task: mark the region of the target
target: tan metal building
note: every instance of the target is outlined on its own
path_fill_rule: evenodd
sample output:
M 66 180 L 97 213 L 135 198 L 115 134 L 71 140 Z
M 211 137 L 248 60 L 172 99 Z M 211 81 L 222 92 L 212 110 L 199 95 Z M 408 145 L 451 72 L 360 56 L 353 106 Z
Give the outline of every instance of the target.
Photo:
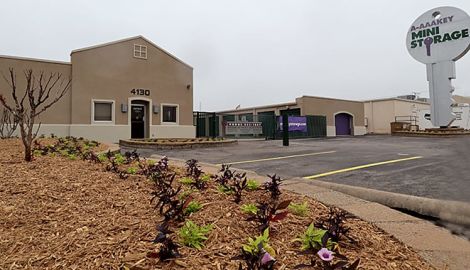
M 241 108 L 234 110 L 229 110 L 218 112 L 218 114 L 251 115 L 255 116 L 261 114 L 271 113 L 278 116 L 285 112 L 295 115 L 304 116 L 309 115 L 322 116 L 326 116 L 326 136 L 333 137 L 339 135 L 362 135 L 366 134 L 366 129 L 364 123 L 364 107 L 363 102 L 330 98 L 311 96 L 303 96 L 298 98 L 293 102 L 255 107 L 245 108 Z
M 364 111 L 365 113 L 367 133 L 374 134 L 391 134 L 391 128 L 390 123 L 397 121 L 395 120 L 410 122 L 419 125 L 418 120 L 418 111 L 423 110 L 430 109 L 430 104 L 425 101 L 414 100 L 401 98 L 387 98 L 383 99 L 377 99 L 364 101 Z
M 71 79 L 71 88 L 65 97 L 42 115 L 39 121 L 41 122 L 40 134 L 64 136 L 68 135 L 80 137 L 85 137 L 103 141 L 115 142 L 120 139 L 135 138 L 195 138 L 195 129 L 192 116 L 193 108 L 193 68 L 142 36 L 137 36 L 108 43 L 71 51 L 71 62 L 63 62 L 7 56 L 0 56 L 0 72 L 7 75 L 9 68 L 13 68 L 17 74 L 18 90 L 25 89 L 24 70 L 31 69 L 37 74 L 42 71 L 46 73 L 60 73 L 65 77 Z M 11 90 L 5 80 L 0 79 L 0 94 L 4 95 L 11 103 Z

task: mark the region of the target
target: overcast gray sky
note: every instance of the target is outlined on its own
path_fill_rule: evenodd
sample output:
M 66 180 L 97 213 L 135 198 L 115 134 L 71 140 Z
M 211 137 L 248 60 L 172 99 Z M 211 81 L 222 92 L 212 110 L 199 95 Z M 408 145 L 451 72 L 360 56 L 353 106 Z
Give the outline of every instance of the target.
M 428 96 L 425 66 L 410 57 L 404 44 L 409 25 L 422 13 L 432 8 L 445 5 L 458 7 L 470 14 L 470 0 L 443 1 L 431 0 L 353 0 L 332 1 L 304 0 L 231 0 L 182 1 L 177 0 L 145 1 L 88 0 L 84 1 L 44 0 L 2 1 L 0 12 L 0 54 L 69 61 L 71 50 L 137 35 L 143 35 L 194 67 L 194 108 L 211 111 L 234 108 L 239 104 L 243 107 L 293 101 L 297 96 L 310 95 L 359 100 L 408 94 L 414 91 L 422 92 L 422 96 Z M 456 94 L 470 95 L 470 54 L 457 62 Z

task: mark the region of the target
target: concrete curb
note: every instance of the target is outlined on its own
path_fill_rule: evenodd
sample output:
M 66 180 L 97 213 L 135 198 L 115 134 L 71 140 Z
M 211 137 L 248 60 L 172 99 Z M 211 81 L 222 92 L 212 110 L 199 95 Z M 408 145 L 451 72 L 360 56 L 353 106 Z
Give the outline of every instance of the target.
M 345 185 L 321 181 L 319 180 L 311 180 L 310 184 L 321 187 L 330 189 L 369 201 L 375 202 L 394 208 L 399 208 L 409 210 L 423 215 L 435 217 L 448 222 L 465 226 L 470 226 L 470 204 L 456 201 L 441 200 L 414 196 L 394 193 L 359 187 Z M 306 181 L 305 179 L 299 178 L 293 178 L 292 180 Z

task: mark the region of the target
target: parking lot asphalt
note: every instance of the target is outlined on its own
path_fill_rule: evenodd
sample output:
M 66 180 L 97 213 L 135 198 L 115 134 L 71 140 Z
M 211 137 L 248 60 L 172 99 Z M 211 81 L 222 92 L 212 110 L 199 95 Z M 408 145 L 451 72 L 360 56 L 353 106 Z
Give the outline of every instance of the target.
M 306 177 L 314 181 L 318 179 L 326 181 L 387 191 L 431 198 L 470 202 L 470 136 L 446 138 L 404 137 L 369 135 L 360 137 L 343 137 L 324 139 L 299 139 L 290 141 L 290 146 L 286 147 L 282 146 L 282 141 L 239 141 L 238 145 L 222 147 L 179 150 L 163 150 L 148 154 L 166 155 L 171 158 L 188 159 L 195 158 L 202 162 L 217 164 L 226 163 L 233 163 L 232 167 L 255 171 L 260 175 L 277 174 L 283 178 L 298 177 Z

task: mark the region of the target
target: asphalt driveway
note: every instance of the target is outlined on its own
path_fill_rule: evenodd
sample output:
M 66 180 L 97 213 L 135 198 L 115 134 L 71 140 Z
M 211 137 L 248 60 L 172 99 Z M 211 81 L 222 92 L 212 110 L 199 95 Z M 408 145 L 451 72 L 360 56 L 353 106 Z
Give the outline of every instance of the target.
M 365 136 L 361 137 L 346 137 L 327 139 L 311 139 L 291 140 L 288 147 L 282 146 L 282 141 L 240 141 L 237 145 L 224 147 L 181 150 L 166 150 L 148 154 L 166 155 L 173 158 L 187 159 L 194 158 L 204 162 L 216 164 L 227 163 L 233 163 L 233 167 L 255 171 L 259 174 L 277 174 L 284 178 L 295 177 L 306 177 L 313 181 L 317 179 L 339 183 L 419 196 L 441 199 L 456 200 L 470 202 L 470 136 L 447 138 L 429 138 L 378 136 Z

